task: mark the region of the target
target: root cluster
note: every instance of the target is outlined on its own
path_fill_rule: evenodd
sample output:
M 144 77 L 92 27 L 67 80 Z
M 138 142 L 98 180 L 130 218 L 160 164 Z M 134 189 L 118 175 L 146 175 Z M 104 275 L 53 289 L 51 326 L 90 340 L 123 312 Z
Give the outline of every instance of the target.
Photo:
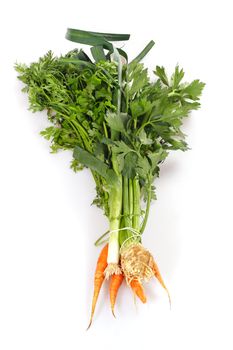
M 144 281 L 149 281 L 154 275 L 153 267 L 155 263 L 153 257 L 149 251 L 144 248 L 140 243 L 134 243 L 126 247 L 122 248 L 121 255 L 121 267 L 126 279 L 126 280 L 129 285 L 131 281 L 136 279 L 141 283 Z
M 114 274 L 118 275 L 122 273 L 121 269 L 119 265 L 114 263 L 109 263 L 111 264 L 108 264 L 104 272 L 105 278 L 107 279 Z

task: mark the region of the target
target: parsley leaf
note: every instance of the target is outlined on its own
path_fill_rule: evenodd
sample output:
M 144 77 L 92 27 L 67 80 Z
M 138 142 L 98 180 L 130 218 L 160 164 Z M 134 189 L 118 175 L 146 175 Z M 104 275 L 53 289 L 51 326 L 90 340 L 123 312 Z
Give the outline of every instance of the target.
M 185 87 L 182 92 L 184 96 L 185 96 L 195 101 L 198 100 L 199 100 L 199 98 L 205 85 L 205 84 L 201 82 L 198 80 L 194 80 L 194 81 Z

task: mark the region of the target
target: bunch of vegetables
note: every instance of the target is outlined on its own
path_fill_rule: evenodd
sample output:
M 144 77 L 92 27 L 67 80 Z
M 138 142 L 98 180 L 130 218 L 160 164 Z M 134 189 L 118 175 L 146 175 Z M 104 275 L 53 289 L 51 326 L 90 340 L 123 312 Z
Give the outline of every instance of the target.
M 79 171 L 86 167 L 90 169 L 96 186 L 96 197 L 93 202 L 103 210 L 109 221 L 109 229 L 95 244 L 106 243 L 99 256 L 94 279 L 94 293 L 91 313 L 90 326 L 92 321 L 99 292 L 105 279 L 110 279 L 110 298 L 113 315 L 117 293 L 123 279 L 144 304 L 146 300 L 142 284 L 155 276 L 170 296 L 152 255 L 142 244 L 142 234 L 145 230 L 151 202 L 155 197 L 154 179 L 159 176 L 159 167 L 168 155 L 170 150 L 187 150 L 187 144 L 181 129 L 183 119 L 188 116 L 190 111 L 200 108 L 199 100 L 204 84 L 198 80 L 188 83 L 181 82 L 185 73 L 177 65 L 171 78 L 168 78 L 164 68 L 157 66 L 153 72 L 156 78 L 151 82 L 147 71 L 141 61 L 155 43 L 151 41 L 138 56 L 129 62 L 126 52 L 112 44 L 114 42 L 127 41 L 130 35 L 89 32 L 73 29 L 67 29 L 66 39 L 91 46 L 91 59 L 83 49 L 75 49 L 60 57 L 55 57 L 50 51 L 36 62 L 29 65 L 16 64 L 16 69 L 19 74 L 18 78 L 25 84 L 23 91 L 28 93 L 30 108 L 33 112 L 46 110 L 51 125 L 40 133 L 51 142 L 51 151 L 55 153 L 60 150 L 72 150 L 73 154 L 71 166 L 74 171 Z

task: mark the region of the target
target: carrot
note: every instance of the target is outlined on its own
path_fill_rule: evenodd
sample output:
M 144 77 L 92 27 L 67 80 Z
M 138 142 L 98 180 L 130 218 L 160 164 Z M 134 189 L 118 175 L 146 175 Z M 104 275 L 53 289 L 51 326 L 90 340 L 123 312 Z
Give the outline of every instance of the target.
M 142 284 L 136 279 L 133 279 L 130 283 L 130 285 L 133 291 L 138 297 L 142 302 L 142 303 L 146 303 L 147 299 L 146 298 Z
M 154 261 L 153 268 L 154 276 L 155 276 L 163 288 L 164 288 L 167 293 L 169 301 L 170 306 L 171 308 L 171 298 L 168 290 L 165 284 L 161 275 L 158 267 L 156 263 Z
M 122 274 L 113 274 L 111 278 L 110 284 L 109 286 L 110 298 L 112 313 L 115 318 L 114 309 L 115 303 L 118 291 L 123 281 L 124 277 L 124 275 Z
M 91 315 L 89 324 L 87 330 L 90 328 L 94 314 L 96 305 L 101 287 L 104 280 L 105 279 L 104 272 L 107 266 L 107 265 L 108 245 L 109 244 L 105 245 L 100 254 L 97 262 L 94 279 L 94 291 L 93 295 L 92 304 Z

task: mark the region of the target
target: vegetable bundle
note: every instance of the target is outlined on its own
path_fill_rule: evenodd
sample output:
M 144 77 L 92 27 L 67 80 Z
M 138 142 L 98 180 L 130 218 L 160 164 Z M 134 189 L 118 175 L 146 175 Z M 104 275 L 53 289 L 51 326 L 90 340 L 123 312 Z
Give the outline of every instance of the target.
M 169 295 L 153 256 L 142 244 L 142 235 L 146 226 L 151 202 L 155 197 L 154 179 L 159 176 L 159 169 L 171 150 L 187 150 L 187 144 L 181 129 L 183 118 L 187 117 L 190 111 L 200 108 L 199 100 L 204 84 L 198 80 L 188 83 L 183 83 L 184 72 L 177 65 L 171 79 L 167 75 L 164 68 L 157 66 L 153 72 L 156 77 L 152 82 L 147 71 L 141 61 L 154 45 L 152 40 L 138 56 L 129 62 L 126 52 L 115 46 L 112 42 L 127 41 L 130 35 L 89 32 L 73 29 L 67 29 L 66 39 L 91 46 L 91 59 L 83 49 L 75 49 L 60 57 L 55 57 L 50 51 L 36 62 L 29 65 L 16 64 L 16 69 L 19 74 L 18 78 L 25 84 L 23 91 L 28 93 L 30 108 L 33 112 L 46 110 L 51 125 L 40 133 L 51 142 L 51 150 L 54 154 L 59 150 L 72 150 L 73 154 L 71 166 L 74 171 L 82 170 L 85 166 L 91 170 L 96 186 L 96 197 L 93 202 L 103 210 L 109 221 L 109 231 L 99 238 L 95 245 L 106 243 L 99 256 L 94 279 L 94 292 L 90 323 L 91 324 L 98 296 L 104 280 L 110 278 L 110 299 L 113 315 L 117 293 L 123 279 L 144 304 L 146 300 L 142 284 L 155 276 Z M 146 203 L 143 207 L 143 199 Z

